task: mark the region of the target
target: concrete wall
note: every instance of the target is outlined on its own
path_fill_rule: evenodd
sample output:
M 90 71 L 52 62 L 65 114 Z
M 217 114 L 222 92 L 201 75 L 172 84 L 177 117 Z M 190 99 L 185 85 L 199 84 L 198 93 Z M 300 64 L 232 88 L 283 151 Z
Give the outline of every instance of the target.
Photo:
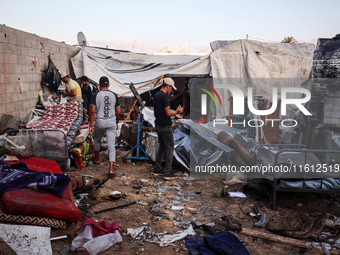
M 52 52 L 56 65 L 60 72 L 68 72 L 72 78 L 73 72 L 70 59 L 78 53 L 80 48 L 55 41 L 2 25 L 0 25 L 0 114 L 8 114 L 13 115 L 23 120 L 30 111 L 35 108 L 38 98 L 38 93 L 41 89 L 41 69 L 46 69 L 48 64 L 48 55 Z

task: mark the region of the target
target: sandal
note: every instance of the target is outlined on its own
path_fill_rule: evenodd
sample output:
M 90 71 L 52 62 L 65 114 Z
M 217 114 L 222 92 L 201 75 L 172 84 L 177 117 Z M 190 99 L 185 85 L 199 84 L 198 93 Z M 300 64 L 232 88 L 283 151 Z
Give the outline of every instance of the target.
M 97 165 L 101 163 L 99 161 L 95 161 L 94 159 L 93 163 Z

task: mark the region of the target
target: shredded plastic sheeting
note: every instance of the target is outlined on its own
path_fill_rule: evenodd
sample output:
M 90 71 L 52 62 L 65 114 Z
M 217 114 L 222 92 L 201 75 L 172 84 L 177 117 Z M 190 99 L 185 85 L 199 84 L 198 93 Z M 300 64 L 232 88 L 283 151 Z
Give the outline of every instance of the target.
M 122 242 L 122 238 L 118 230 L 117 230 L 113 233 L 108 234 L 96 237 L 93 237 L 92 228 L 90 225 L 86 225 L 83 232 L 82 232 L 72 241 L 71 248 L 72 251 L 79 250 L 85 250 L 87 251 L 89 255 L 95 255 L 108 249 L 112 246 L 118 243 Z
M 133 239 L 138 240 L 143 240 L 147 242 L 150 242 L 159 244 L 159 246 L 166 246 L 170 245 L 176 241 L 183 239 L 189 235 L 193 235 L 192 236 L 196 234 L 191 224 L 190 227 L 184 230 L 179 231 L 174 234 L 168 234 L 167 232 L 159 233 L 155 233 L 147 232 L 145 231 L 149 228 L 146 226 L 134 229 L 132 228 L 128 228 L 127 231 L 127 235 L 130 235 Z
M 179 166 L 183 169 L 189 171 L 190 169 L 190 125 L 191 124 L 187 123 L 182 124 L 179 126 L 175 128 L 174 133 L 174 163 Z
M 202 125 L 195 123 L 190 123 L 190 143 L 191 153 L 190 162 L 192 167 L 200 166 L 215 165 L 221 165 L 221 166 L 234 163 L 233 161 L 236 157 L 236 153 L 230 148 L 223 144 L 217 140 L 217 135 L 213 132 Z M 197 169 L 190 169 L 192 173 Z
M 46 227 L 29 226 L 19 225 L 14 225 L 0 224 L 0 228 L 1 238 L 19 255 L 52 255 L 52 249 L 50 239 L 50 228 Z

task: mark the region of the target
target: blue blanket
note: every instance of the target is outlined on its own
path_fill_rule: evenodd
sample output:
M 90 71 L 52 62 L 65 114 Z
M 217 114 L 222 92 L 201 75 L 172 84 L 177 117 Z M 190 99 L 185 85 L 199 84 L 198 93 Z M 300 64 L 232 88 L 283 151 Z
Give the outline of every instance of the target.
M 70 177 L 62 174 L 57 174 L 49 172 L 42 172 L 36 171 L 29 169 L 25 163 L 23 162 L 11 165 L 5 162 L 0 161 L 0 195 L 7 191 L 18 189 L 23 187 L 27 187 L 32 188 L 40 192 L 45 193 L 52 194 L 57 196 L 61 198 L 64 192 L 68 186 L 70 182 Z
M 185 239 L 186 246 L 187 246 L 191 255 L 250 255 L 250 254 L 243 244 L 235 235 L 228 231 L 224 231 L 222 232 L 217 232 L 213 235 L 208 235 L 201 237 L 190 236 Z

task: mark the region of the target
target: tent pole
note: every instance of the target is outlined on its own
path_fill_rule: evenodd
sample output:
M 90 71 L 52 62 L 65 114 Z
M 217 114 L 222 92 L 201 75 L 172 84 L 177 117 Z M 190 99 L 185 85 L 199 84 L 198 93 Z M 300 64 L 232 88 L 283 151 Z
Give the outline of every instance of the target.
M 137 90 L 148 85 L 153 82 L 158 80 L 164 78 L 164 76 L 160 76 L 160 77 L 154 79 L 145 84 L 142 85 L 136 88 L 136 90 Z M 125 92 L 119 95 L 118 97 L 121 97 L 131 92 L 132 91 L 127 91 L 129 92 Z
M 131 114 L 133 109 L 137 102 L 137 99 L 136 99 L 133 105 L 130 110 L 128 115 L 125 120 L 124 123 L 125 124 L 129 118 Z

